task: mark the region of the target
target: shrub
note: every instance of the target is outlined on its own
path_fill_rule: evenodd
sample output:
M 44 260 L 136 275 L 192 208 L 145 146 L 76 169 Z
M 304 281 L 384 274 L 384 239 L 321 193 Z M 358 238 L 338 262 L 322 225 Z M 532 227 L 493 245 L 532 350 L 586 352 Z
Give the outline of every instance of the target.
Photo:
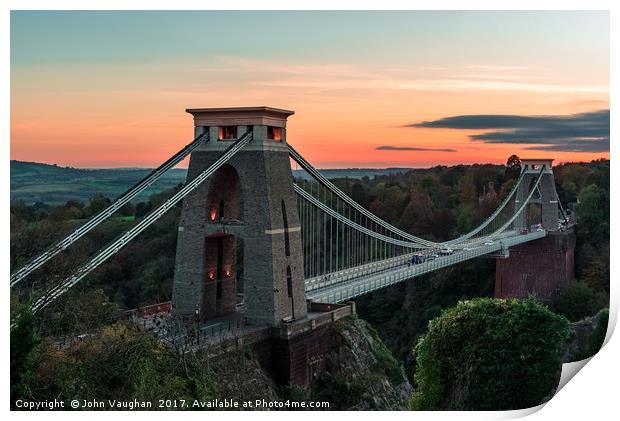
M 602 309 L 595 317 L 596 325 L 588 341 L 588 343 L 584 350 L 576 354 L 574 360 L 577 361 L 594 356 L 601 348 L 604 342 L 608 327 L 609 309 Z
M 407 379 L 405 373 L 402 363 L 397 360 L 380 338 L 378 333 L 375 328 L 365 321 L 362 321 L 374 340 L 374 345 L 372 350 L 377 362 L 373 368 L 377 373 L 385 374 L 390 382 L 395 386 L 401 384 Z
M 598 352 L 603 345 L 607 333 L 608 327 L 609 313 L 609 309 L 605 309 L 598 313 L 598 322 L 596 327 L 590 339 L 590 348 L 591 356 Z
M 552 301 L 550 307 L 553 311 L 566 317 L 573 322 L 594 315 L 598 310 L 606 305 L 600 295 L 595 293 L 585 282 L 572 282 L 569 286 L 557 295 Z
M 524 300 L 504 300 L 481 298 L 460 303 L 455 307 L 446 310 L 430 322 L 428 331 L 419 341 L 415 349 L 416 359 L 415 381 L 417 386 L 412 402 L 413 409 L 431 410 L 436 409 L 465 410 L 501 410 L 525 408 L 539 404 L 556 386 L 565 343 L 569 336 L 569 322 L 562 316 L 555 314 L 532 298 Z
M 342 375 L 325 372 L 321 374 L 315 388 L 313 398 L 318 401 L 328 401 L 333 405 L 332 409 L 339 410 L 345 410 L 357 404 L 365 389 L 364 379 L 359 379 L 352 381 Z
M 30 395 L 29 386 L 32 380 L 37 350 L 41 341 L 34 327 L 34 316 L 29 306 L 25 305 L 20 309 L 10 332 L 10 381 L 11 407 L 15 405 L 15 400 L 19 397 L 25 397 Z

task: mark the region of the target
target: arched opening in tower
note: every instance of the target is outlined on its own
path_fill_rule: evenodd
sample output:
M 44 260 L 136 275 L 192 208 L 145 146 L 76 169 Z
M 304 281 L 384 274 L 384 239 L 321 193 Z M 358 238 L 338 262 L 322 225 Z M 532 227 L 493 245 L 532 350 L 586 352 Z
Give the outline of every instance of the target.
M 541 208 L 542 204 L 540 192 L 540 188 L 539 190 L 534 192 L 529 203 L 526 206 L 524 210 L 526 227 L 528 231 L 537 228 L 540 223 L 541 225 L 542 212 Z M 534 190 L 536 183 L 537 177 L 533 177 L 530 182 L 528 188 L 526 197 Z
M 236 267 L 237 249 L 237 237 L 233 235 L 225 233 L 217 233 L 205 237 L 204 275 L 204 295 L 203 299 L 204 307 L 202 310 L 203 318 L 208 319 L 225 315 L 234 312 L 237 301 L 237 271 Z
M 230 165 L 223 165 L 212 176 L 207 197 L 207 215 L 210 222 L 230 222 L 241 221 L 243 218 L 243 201 L 242 197 L 239 177 L 235 168 Z

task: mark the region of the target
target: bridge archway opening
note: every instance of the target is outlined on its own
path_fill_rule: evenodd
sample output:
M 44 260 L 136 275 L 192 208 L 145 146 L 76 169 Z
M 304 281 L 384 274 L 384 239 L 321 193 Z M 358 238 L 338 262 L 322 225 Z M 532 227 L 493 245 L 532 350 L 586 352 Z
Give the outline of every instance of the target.
M 242 237 L 236 235 L 236 265 L 235 263 L 236 288 L 239 302 L 243 302 L 244 286 L 244 241 Z
M 530 229 L 535 227 L 542 222 L 542 199 L 539 192 L 534 192 L 531 199 L 524 209 L 525 217 L 525 228 Z M 527 191 L 527 196 L 534 190 L 536 185 L 537 177 L 532 177 L 529 184 Z M 536 169 L 540 169 L 540 165 L 539 167 Z
M 207 214 L 209 221 L 213 222 L 218 221 L 241 221 L 243 217 L 243 200 L 239 176 L 236 170 L 233 166 L 227 164 L 222 166 L 213 174 L 207 197 Z
M 203 307 L 200 311 L 202 319 L 209 319 L 225 315 L 234 312 L 237 301 L 237 271 L 236 267 L 237 251 L 237 237 L 231 234 L 225 233 L 216 233 L 205 237 L 204 260 L 203 299 Z

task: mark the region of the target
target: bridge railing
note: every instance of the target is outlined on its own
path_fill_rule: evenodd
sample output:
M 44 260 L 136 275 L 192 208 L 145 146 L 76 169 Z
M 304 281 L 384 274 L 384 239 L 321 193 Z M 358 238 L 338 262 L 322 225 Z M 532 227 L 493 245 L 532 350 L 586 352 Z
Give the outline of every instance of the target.
M 337 283 L 367 275 L 372 274 L 377 272 L 406 264 L 410 261 L 414 253 L 407 253 L 402 255 L 357 266 L 306 279 L 305 281 L 306 291 L 311 291 L 315 289 L 322 288 Z
M 515 245 L 534 240 L 546 236 L 546 231 L 538 231 L 525 234 L 518 234 L 487 244 L 468 249 L 460 250 L 451 255 L 440 257 L 434 260 L 412 265 L 396 267 L 392 270 L 368 275 L 333 284 L 323 288 L 318 288 L 307 292 L 307 298 L 313 301 L 332 303 L 346 301 L 358 296 L 443 268 L 484 255 L 491 254 Z

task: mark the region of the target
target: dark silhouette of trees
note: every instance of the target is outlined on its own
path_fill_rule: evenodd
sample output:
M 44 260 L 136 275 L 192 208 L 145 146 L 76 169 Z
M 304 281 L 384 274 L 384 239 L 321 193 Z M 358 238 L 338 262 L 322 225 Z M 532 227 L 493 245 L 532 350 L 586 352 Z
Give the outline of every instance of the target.
M 514 179 L 518 178 L 522 168 L 520 158 L 516 155 L 511 155 L 508 159 L 506 165 L 506 170 L 505 174 L 506 178 L 510 178 Z
M 11 331 L 10 338 L 10 347 L 11 407 L 14 407 L 16 399 L 21 396 L 30 396 L 30 384 L 34 375 L 33 371 L 35 363 L 37 348 L 41 342 L 41 340 L 35 329 L 34 316 L 28 306 L 22 306 L 15 319 L 15 325 Z

